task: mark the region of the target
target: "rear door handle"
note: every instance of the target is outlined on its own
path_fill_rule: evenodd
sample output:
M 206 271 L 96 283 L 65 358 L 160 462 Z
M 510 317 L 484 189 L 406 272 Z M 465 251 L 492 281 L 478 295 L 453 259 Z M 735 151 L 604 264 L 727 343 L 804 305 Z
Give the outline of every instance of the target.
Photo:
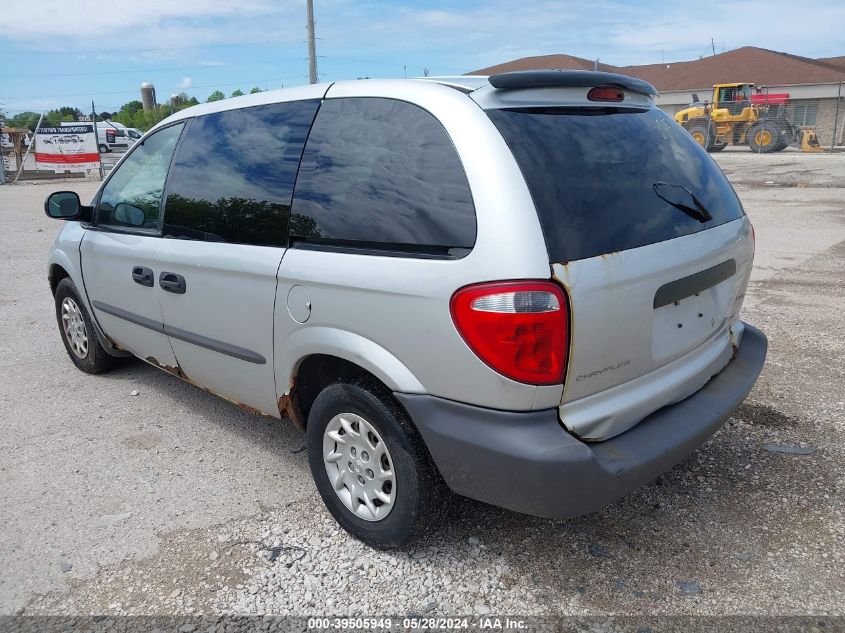
M 162 272 L 159 277 L 159 285 L 164 290 L 176 294 L 185 294 L 186 290 L 186 283 L 183 276 L 172 272 Z
M 137 283 L 143 286 L 150 287 L 154 286 L 154 272 L 149 268 L 138 266 L 132 268 L 132 279 Z

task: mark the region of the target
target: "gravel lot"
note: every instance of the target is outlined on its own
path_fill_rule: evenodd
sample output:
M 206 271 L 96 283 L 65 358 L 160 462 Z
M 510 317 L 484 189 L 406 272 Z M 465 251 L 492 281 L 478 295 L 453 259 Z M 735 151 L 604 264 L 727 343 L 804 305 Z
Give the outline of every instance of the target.
M 536 520 L 463 499 L 445 498 L 449 521 L 423 542 L 403 551 L 381 553 L 368 549 L 339 530 L 324 509 L 310 480 L 302 436 L 290 423 L 256 417 L 139 361 L 129 361 L 108 375 L 93 378 L 75 370 L 60 343 L 44 263 L 58 226 L 43 215 L 41 202 L 50 191 L 73 187 L 84 197 L 95 192 L 95 181 L 0 186 L 0 264 L 4 281 L 0 291 L 0 490 L 4 502 L 0 538 L 0 614 L 222 614 L 627 614 L 784 614 L 845 615 L 845 363 L 845 155 L 757 155 L 727 151 L 716 157 L 734 183 L 757 230 L 757 258 L 744 316 L 770 337 L 769 360 L 755 389 L 727 425 L 691 458 L 629 497 L 593 515 L 569 521 Z

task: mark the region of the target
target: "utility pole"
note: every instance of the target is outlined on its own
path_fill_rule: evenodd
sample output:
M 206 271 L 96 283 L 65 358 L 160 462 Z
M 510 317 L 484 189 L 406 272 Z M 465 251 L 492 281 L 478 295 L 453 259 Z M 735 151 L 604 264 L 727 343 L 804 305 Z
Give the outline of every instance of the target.
M 96 109 L 95 108 L 94 102 L 92 99 L 92 113 L 91 117 L 95 139 L 95 143 L 97 146 L 97 150 L 99 162 L 99 175 L 101 182 L 104 178 L 104 171 L 102 161 L 102 157 L 100 153 L 98 134 Z
M 313 0 L 307 0 L 307 33 L 308 49 L 309 71 L 309 83 L 313 84 L 317 83 L 317 72 L 316 57 L 315 36 L 314 23 Z

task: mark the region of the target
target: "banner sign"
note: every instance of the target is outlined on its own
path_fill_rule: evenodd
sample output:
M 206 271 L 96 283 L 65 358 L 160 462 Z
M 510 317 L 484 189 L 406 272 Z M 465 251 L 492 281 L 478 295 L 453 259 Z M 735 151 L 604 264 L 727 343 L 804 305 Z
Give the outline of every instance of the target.
M 40 127 L 35 134 L 35 157 L 37 170 L 68 171 L 83 171 L 99 168 L 100 156 L 95 137 L 93 123 L 58 127 Z

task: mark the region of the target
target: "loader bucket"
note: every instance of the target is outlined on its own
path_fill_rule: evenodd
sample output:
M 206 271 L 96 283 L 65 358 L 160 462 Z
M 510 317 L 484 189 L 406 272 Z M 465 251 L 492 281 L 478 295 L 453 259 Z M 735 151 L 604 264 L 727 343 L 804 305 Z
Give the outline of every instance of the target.
M 815 131 L 811 130 L 802 129 L 799 131 L 801 138 L 801 151 L 808 153 L 815 153 L 823 151 L 819 144 Z

